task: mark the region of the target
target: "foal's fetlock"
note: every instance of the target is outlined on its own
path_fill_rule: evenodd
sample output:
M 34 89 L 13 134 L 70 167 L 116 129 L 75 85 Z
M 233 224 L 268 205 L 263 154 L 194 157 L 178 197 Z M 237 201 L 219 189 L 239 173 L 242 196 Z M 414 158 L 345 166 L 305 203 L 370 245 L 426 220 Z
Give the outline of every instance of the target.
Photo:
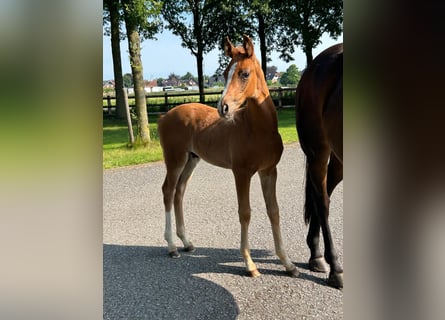
M 169 256 L 172 258 L 179 258 L 180 256 L 180 255 L 177 249 L 176 249 L 172 251 L 169 251 Z
M 295 278 L 299 276 L 300 273 L 299 272 L 296 266 L 294 265 L 290 266 L 292 267 L 287 267 L 286 269 L 286 273 L 291 277 Z
M 249 270 L 247 271 L 249 276 L 253 278 L 259 277 L 262 274 L 256 269 L 252 269 L 254 270 Z
M 195 248 L 193 244 L 191 243 L 188 245 L 183 247 L 185 248 L 183 250 L 186 252 L 194 252 L 195 250 Z

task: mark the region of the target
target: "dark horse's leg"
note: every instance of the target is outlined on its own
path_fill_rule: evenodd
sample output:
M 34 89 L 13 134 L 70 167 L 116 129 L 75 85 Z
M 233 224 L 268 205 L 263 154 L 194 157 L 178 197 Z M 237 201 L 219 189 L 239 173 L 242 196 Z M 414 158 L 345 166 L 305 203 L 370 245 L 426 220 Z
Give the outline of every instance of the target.
M 328 283 L 333 286 L 339 288 L 343 288 L 343 281 L 342 276 L 343 270 L 338 261 L 338 256 L 334 247 L 329 224 L 329 197 L 337 184 L 341 181 L 342 173 L 342 168 L 341 163 L 332 153 L 328 167 L 326 164 L 328 160 L 329 152 L 325 149 L 312 159 L 308 159 L 307 168 L 307 174 L 306 191 L 307 199 L 305 217 L 307 222 L 310 218 L 310 225 L 307 240 L 307 242 L 311 252 L 310 265 L 311 270 L 318 271 L 327 271 L 324 267 L 319 246 L 319 229 L 322 229 L 325 248 L 325 252 L 324 256 L 326 261 L 330 266 L 330 274 L 328 279 Z
M 306 175 L 306 194 L 305 215 L 305 219 L 306 223 L 309 223 L 309 229 L 306 240 L 308 246 L 310 250 L 309 267 L 310 270 L 316 272 L 328 272 L 329 270 L 321 252 L 319 243 L 320 241 L 320 221 L 316 212 L 315 200 L 313 197 L 313 189 L 310 178 L 309 174 L 309 170 L 307 170 Z
M 306 196 L 308 200 L 308 204 L 306 209 L 306 223 L 310 222 L 307 238 L 307 243 L 310 249 L 311 255 L 309 261 L 309 267 L 311 271 L 320 272 L 328 272 L 329 270 L 325 262 L 319 246 L 320 236 L 320 222 L 318 216 L 307 210 L 315 210 L 315 204 L 312 198 L 311 186 L 306 184 Z M 332 152 L 331 154 L 327 174 L 327 191 L 329 198 L 335 188 L 342 179 L 343 175 L 343 168 L 342 164 Z M 310 181 L 309 172 L 307 172 L 306 181 Z

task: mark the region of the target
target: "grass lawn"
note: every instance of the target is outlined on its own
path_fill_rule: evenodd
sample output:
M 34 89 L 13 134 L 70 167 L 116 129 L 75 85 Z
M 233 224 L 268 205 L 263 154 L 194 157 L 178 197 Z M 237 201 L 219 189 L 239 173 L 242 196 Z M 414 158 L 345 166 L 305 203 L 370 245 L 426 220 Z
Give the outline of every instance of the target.
M 162 149 L 160 146 L 157 131 L 157 116 L 149 116 L 149 124 L 152 140 L 151 144 L 146 148 L 137 148 L 133 149 L 126 147 L 129 140 L 128 130 L 126 121 L 109 119 L 103 119 L 103 167 L 105 169 L 130 165 L 140 164 L 163 160 Z M 278 110 L 279 131 L 285 144 L 298 141 L 295 125 L 295 113 L 293 108 Z M 136 127 L 133 120 L 133 131 L 136 136 Z

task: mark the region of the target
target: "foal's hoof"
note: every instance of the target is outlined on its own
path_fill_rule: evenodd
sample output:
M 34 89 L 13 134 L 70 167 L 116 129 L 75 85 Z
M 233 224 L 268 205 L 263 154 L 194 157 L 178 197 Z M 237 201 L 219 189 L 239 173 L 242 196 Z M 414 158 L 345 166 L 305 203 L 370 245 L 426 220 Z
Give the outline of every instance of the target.
M 259 277 L 261 274 L 257 269 L 253 269 L 255 270 L 248 271 L 248 275 L 253 278 Z
M 169 256 L 172 258 L 179 258 L 180 256 L 179 252 L 176 250 L 174 251 L 169 252 Z
M 319 258 L 310 259 L 309 262 L 309 268 L 311 271 L 325 273 L 329 271 L 328 266 L 323 257 L 317 257 Z
M 286 272 L 290 277 L 297 278 L 299 275 L 300 274 L 297 268 L 295 266 L 294 268 L 290 270 L 286 270 Z
M 335 288 L 342 289 L 343 287 L 343 273 L 331 272 L 330 271 L 329 277 L 327 280 L 328 284 L 333 287 Z
M 184 251 L 187 252 L 193 252 L 195 251 L 195 247 L 191 244 L 190 246 L 186 247 L 184 247 Z

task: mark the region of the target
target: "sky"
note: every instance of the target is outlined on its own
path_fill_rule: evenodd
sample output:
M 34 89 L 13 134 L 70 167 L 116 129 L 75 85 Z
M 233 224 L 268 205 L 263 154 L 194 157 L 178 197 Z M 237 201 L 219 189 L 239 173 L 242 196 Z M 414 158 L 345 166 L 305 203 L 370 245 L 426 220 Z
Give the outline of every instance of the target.
M 145 80 L 150 80 L 160 78 L 167 78 L 172 73 L 182 76 L 189 72 L 196 76 L 197 72 L 196 58 L 192 55 L 188 49 L 182 47 L 180 37 L 173 35 L 169 30 L 165 30 L 156 36 L 158 40 L 146 40 L 142 42 L 141 58 L 143 65 L 143 76 Z M 276 66 L 278 71 L 283 72 L 292 64 L 296 64 L 299 70 L 304 70 L 306 63 L 306 59 L 304 54 L 300 48 L 297 48 L 293 55 L 294 60 L 288 63 L 286 63 L 279 58 L 279 53 L 275 52 L 271 54 L 272 61 L 268 63 L 268 66 Z M 111 39 L 107 36 L 103 36 L 103 80 L 107 80 L 114 79 L 111 46 Z M 205 75 L 213 75 L 219 65 L 218 60 L 219 50 L 215 49 L 204 56 L 203 66 Z M 332 45 L 343 41 L 343 33 L 337 40 L 331 39 L 326 33 L 321 37 L 322 43 L 312 50 L 314 57 L 326 48 Z M 121 50 L 123 74 L 131 72 L 128 53 L 128 42 L 125 40 L 121 42 Z M 255 47 L 257 57 L 259 57 L 259 46 Z M 234 45 L 238 44 L 234 42 Z

